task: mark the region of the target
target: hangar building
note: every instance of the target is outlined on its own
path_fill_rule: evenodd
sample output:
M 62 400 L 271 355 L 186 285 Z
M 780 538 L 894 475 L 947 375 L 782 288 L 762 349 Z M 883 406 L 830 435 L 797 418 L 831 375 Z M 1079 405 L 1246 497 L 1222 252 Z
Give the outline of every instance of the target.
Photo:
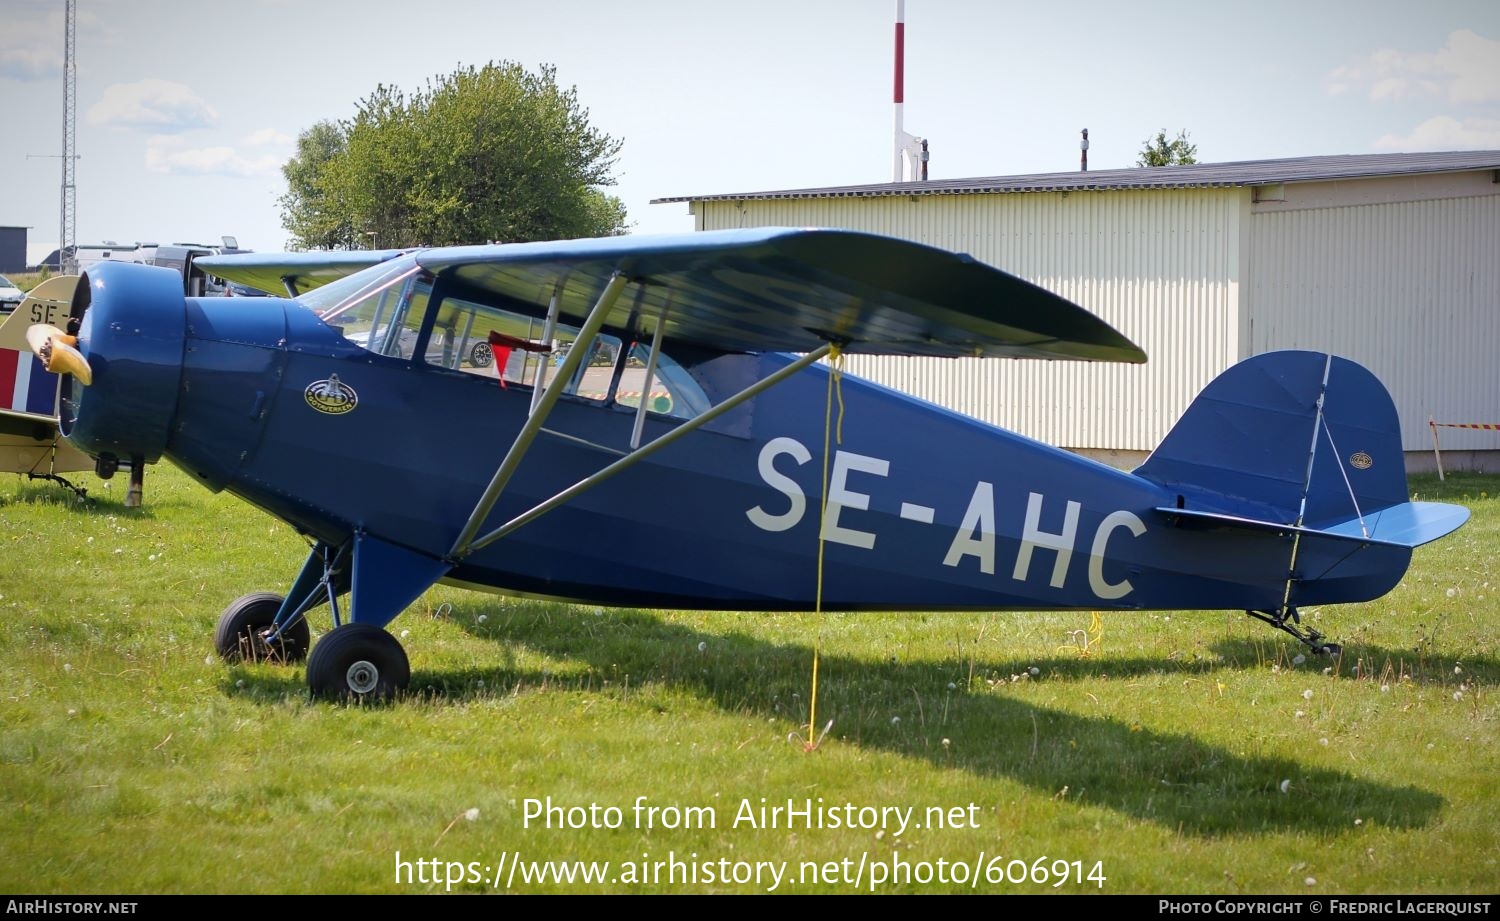
M 1146 351 L 1149 361 L 1138 366 L 986 359 L 925 359 L 849 356 L 849 371 L 1048 443 L 1132 467 L 1158 443 L 1198 391 L 1227 366 L 1254 353 L 1291 348 L 1331 351 L 1365 364 L 1388 386 L 1397 403 L 1409 470 L 1432 468 L 1431 416 L 1440 422 L 1500 422 L 1500 377 L 1495 368 L 1500 342 L 1500 151 L 1348 155 L 675 197 L 653 203 L 687 202 L 698 230 L 774 225 L 842 227 L 879 233 L 960 251 L 1068 297 L 1105 319 Z M 1444 466 L 1500 470 L 1500 432 L 1442 429 Z

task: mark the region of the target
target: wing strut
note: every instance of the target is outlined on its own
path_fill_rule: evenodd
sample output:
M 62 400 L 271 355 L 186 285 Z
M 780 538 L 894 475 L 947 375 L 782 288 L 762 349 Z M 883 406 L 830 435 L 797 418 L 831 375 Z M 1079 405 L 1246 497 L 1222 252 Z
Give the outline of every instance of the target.
M 462 548 L 462 553 L 455 552 L 454 557 L 461 557 L 503 538 L 528 523 L 576 497 L 674 442 L 826 356 L 834 347 L 834 343 L 826 343 L 772 374 L 758 381 L 700 415 L 612 463 L 514 518 Z
M 550 300 L 541 340 L 550 348 L 554 347 L 554 342 L 563 286 L 566 276 L 559 277 L 555 284 Z M 547 382 L 547 371 L 550 365 L 549 361 L 543 360 L 538 367 L 536 381 L 533 388 L 533 396 L 528 415 L 535 415 Z M 499 368 L 499 376 L 503 378 L 504 370 Z
M 628 282 L 628 276 L 616 270 L 611 276 L 575 339 L 555 377 L 549 382 L 535 408 L 522 427 L 450 550 L 449 556 L 455 559 L 464 557 L 473 550 L 472 541 L 479 528 L 492 509 L 552 410 L 559 397 L 585 358 L 606 317 Z
M 643 387 L 632 432 L 630 446 L 632 450 L 639 449 L 648 409 L 650 394 L 653 387 L 665 322 L 671 305 L 669 300 L 658 317 L 646 369 Z

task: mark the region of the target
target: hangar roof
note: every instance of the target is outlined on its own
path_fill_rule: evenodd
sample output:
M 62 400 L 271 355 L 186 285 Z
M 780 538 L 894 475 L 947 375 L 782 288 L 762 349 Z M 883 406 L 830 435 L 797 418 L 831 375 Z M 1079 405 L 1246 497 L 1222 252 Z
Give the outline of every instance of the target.
M 655 198 L 652 203 L 937 195 L 1235 187 L 1301 182 L 1358 179 L 1500 168 L 1500 150 L 1320 156 L 1091 171 L 1079 171 L 893 183 L 881 183 L 784 190 Z

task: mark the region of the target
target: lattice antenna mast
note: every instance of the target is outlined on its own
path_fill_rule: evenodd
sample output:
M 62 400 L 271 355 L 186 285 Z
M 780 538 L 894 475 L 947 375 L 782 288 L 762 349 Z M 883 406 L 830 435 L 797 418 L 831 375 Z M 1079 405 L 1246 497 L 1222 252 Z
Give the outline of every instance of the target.
M 61 273 L 68 274 L 76 273 L 76 186 L 75 182 L 76 100 L 76 0 L 65 0 L 65 40 L 63 81 L 64 95 L 61 162 L 62 166 L 61 199 L 59 231 L 59 265 Z

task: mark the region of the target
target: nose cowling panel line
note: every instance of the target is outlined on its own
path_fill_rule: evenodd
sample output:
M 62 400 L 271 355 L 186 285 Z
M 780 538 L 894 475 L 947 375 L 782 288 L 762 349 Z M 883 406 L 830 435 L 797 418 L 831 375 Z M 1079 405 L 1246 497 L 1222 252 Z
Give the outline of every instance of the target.
M 121 263 L 100 263 L 84 275 L 91 299 L 80 326 L 77 347 L 94 373 L 91 387 L 69 386 L 64 394 L 62 429 L 73 444 L 93 456 L 112 455 L 121 458 L 141 458 L 149 464 L 159 460 L 168 442 L 182 379 L 186 323 L 186 305 L 179 276 L 170 269 Z

